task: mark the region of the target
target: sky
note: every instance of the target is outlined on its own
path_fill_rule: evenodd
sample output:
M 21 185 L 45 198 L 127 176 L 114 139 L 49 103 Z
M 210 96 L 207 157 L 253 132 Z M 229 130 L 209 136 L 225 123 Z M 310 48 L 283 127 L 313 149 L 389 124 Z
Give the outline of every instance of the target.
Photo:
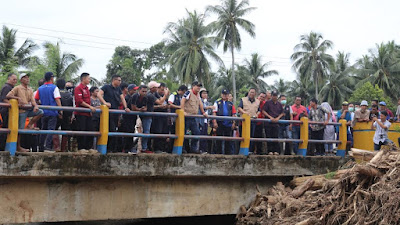
M 72 53 L 85 60 L 80 72 L 88 72 L 93 76 L 99 79 L 105 78 L 107 64 L 113 55 L 115 47 L 124 45 L 139 49 L 149 48 L 167 37 L 163 32 L 168 22 L 174 22 L 186 16 L 186 10 L 204 12 L 206 5 L 218 5 L 220 0 L 150 0 L 142 1 L 132 0 L 128 1 L 122 0 L 105 1 L 101 0 L 75 0 L 63 1 L 37 0 L 33 1 L 27 0 L 0 0 L 1 9 L 0 18 L 0 26 L 4 25 L 17 30 L 18 46 L 28 37 L 41 46 L 46 41 L 61 42 L 63 51 Z M 321 33 L 324 38 L 332 41 L 335 45 L 328 53 L 336 55 L 338 51 L 350 52 L 350 59 L 352 63 L 363 55 L 368 54 L 368 49 L 375 48 L 375 44 L 394 40 L 399 44 L 400 32 L 399 28 L 400 20 L 400 1 L 390 0 L 379 1 L 367 0 L 281 0 L 277 1 L 263 0 L 250 0 L 250 6 L 257 8 L 245 17 L 255 24 L 256 37 L 253 39 L 242 30 L 242 49 L 236 55 L 236 62 L 241 63 L 253 53 L 261 54 L 264 63 L 269 63 L 268 69 L 274 69 L 279 72 L 279 76 L 274 76 L 264 79 L 269 84 L 273 84 L 279 77 L 290 82 L 297 78 L 292 69 L 292 63 L 290 59 L 294 46 L 300 42 L 300 35 L 313 31 Z M 231 63 L 231 58 L 229 52 L 224 54 L 221 47 L 216 50 L 228 68 Z M 44 51 L 38 50 L 34 54 L 42 56 Z M 207 18 L 209 22 L 217 18 L 211 16 Z

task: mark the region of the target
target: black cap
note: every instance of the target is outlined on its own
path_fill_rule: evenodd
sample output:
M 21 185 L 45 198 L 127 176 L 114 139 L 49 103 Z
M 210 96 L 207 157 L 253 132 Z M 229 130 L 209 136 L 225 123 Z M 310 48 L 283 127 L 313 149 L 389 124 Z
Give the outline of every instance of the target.
M 272 91 L 271 94 L 273 96 L 278 96 L 278 92 L 276 91 Z
M 51 72 L 46 72 L 44 77 L 45 81 L 49 81 L 53 76 L 54 78 L 54 74 Z
M 201 87 L 203 86 L 202 83 L 198 82 L 199 81 L 194 81 L 192 84 L 192 86 L 196 86 Z
M 229 94 L 229 90 L 225 89 L 224 88 L 221 92 L 221 94 Z

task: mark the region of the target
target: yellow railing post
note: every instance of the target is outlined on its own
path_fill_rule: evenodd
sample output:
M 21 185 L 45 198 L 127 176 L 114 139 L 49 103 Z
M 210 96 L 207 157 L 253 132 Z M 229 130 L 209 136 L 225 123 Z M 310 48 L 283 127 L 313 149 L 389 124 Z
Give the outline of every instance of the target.
M 184 113 L 183 109 L 178 109 L 177 111 L 176 109 L 177 116 L 178 115 L 175 122 L 175 134 L 177 135 L 177 139 L 174 140 L 174 144 L 172 153 L 175 154 L 181 155 L 182 153 L 182 149 L 184 140 L 185 130 L 185 120 Z
M 309 126 L 308 119 L 307 117 L 303 117 L 299 120 L 303 122 L 302 123 L 300 126 L 300 138 L 303 142 L 299 144 L 297 155 L 307 156 L 307 151 L 309 136 Z
M 97 150 L 102 154 L 106 154 L 107 152 L 107 147 L 109 128 L 109 108 L 105 105 L 101 105 L 100 107 L 101 111 L 100 120 L 100 127 L 99 129 L 100 133 L 100 137 L 98 138 L 97 145 Z
M 246 155 L 246 157 L 249 153 L 249 151 L 251 132 L 251 122 L 250 117 L 248 114 L 244 114 L 243 113 L 242 118 L 244 118 L 244 121 L 242 121 L 242 135 L 243 141 L 241 141 L 240 145 L 240 149 L 239 154 L 242 155 Z
M 15 155 L 15 153 L 17 149 L 18 131 L 19 115 L 19 110 L 18 101 L 14 99 L 9 100 L 11 106 L 9 109 L 8 130 L 9 128 L 10 132 L 7 137 L 5 150 L 10 152 L 11 155 Z
M 346 126 L 347 121 L 343 119 L 342 119 L 338 122 L 342 124 L 341 125 L 339 128 L 339 141 L 341 141 L 342 142 L 338 145 L 336 155 L 338 156 L 345 157 L 347 141 L 347 124 Z

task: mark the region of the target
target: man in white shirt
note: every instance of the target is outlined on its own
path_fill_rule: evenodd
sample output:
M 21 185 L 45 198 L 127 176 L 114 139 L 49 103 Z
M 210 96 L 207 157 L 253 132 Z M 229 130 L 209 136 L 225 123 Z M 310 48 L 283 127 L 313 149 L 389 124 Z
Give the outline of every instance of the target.
M 376 151 L 380 150 L 380 149 L 382 145 L 386 145 L 391 142 L 392 142 L 388 137 L 388 131 L 391 125 L 391 123 L 386 119 L 388 115 L 389 114 L 385 111 L 381 111 L 380 114 L 380 120 L 375 117 L 373 119 L 374 123 L 371 125 L 371 129 L 376 129 L 375 134 L 373 138 L 374 146 L 374 150 Z

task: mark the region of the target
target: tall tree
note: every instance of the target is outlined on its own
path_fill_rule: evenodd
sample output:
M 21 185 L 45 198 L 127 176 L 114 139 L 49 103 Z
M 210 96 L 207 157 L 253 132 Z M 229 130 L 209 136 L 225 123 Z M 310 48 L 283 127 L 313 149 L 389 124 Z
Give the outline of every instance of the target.
M 336 59 L 335 63 L 331 67 L 331 72 L 328 76 L 326 84 L 323 87 L 320 92 L 321 100 L 329 102 L 333 109 L 337 109 L 346 98 L 352 93 L 352 89 L 350 87 L 353 83 L 353 77 L 350 76 L 351 67 L 349 61 L 349 55 L 343 52 L 339 52 Z
M 221 5 L 207 6 L 207 11 L 214 13 L 218 16 L 217 21 L 213 22 L 212 25 L 217 32 L 217 36 L 220 38 L 219 43 L 223 40 L 223 51 L 225 52 L 229 50 L 232 56 L 232 64 L 231 68 L 232 72 L 233 94 L 234 98 L 234 102 L 236 102 L 236 89 L 235 64 L 234 49 L 241 50 L 241 38 L 240 33 L 238 28 L 240 27 L 252 37 L 255 37 L 255 25 L 249 21 L 243 18 L 246 15 L 257 8 L 254 7 L 248 7 L 250 1 L 246 0 L 243 0 L 239 2 L 236 0 L 221 0 Z
M 321 34 L 317 33 L 311 31 L 309 34 L 301 35 L 300 38 L 300 43 L 294 47 L 294 52 L 290 58 L 294 61 L 293 68 L 299 73 L 306 78 L 314 81 L 315 91 L 315 96 L 318 100 L 318 87 L 323 83 L 323 79 L 327 76 L 330 66 L 334 61 L 333 57 L 325 52 L 332 47 L 333 43 L 329 40 L 324 40 Z
M 369 56 L 364 56 L 356 62 L 356 66 L 359 78 L 360 77 L 364 79 L 359 84 L 359 86 L 369 81 L 374 85 L 378 85 L 384 92 L 388 96 L 392 98 L 397 98 L 397 92 L 400 86 L 400 47 L 396 45 L 394 41 L 391 41 L 386 44 L 382 43 L 378 45 L 376 43 L 376 49 L 369 49 Z
M 169 55 L 168 59 L 168 64 L 172 67 L 172 71 L 178 76 L 179 76 L 181 81 L 185 83 L 190 83 L 195 79 L 202 81 L 209 78 L 210 70 L 210 64 L 206 56 L 208 56 L 215 60 L 218 64 L 222 65 L 223 63 L 219 56 L 214 52 L 215 42 L 216 42 L 215 37 L 210 36 L 212 30 L 210 25 L 205 25 L 205 14 L 198 14 L 196 11 L 192 12 L 187 11 L 187 17 L 180 20 L 176 23 L 169 23 L 164 32 L 170 36 L 166 41 L 165 54 Z
M 262 63 L 261 58 L 258 54 L 259 53 L 253 53 L 251 56 L 250 60 L 246 59 L 245 59 L 244 63 L 244 67 L 246 74 L 250 79 L 249 80 L 252 86 L 253 86 L 257 89 L 257 93 L 259 91 L 265 91 L 268 86 L 266 82 L 262 79 L 273 75 L 279 75 L 278 71 L 274 70 L 268 70 L 268 63 Z
M 37 58 L 31 56 L 34 50 L 36 50 L 38 47 L 34 42 L 27 38 L 22 45 L 18 49 L 16 46 L 16 36 L 17 30 L 7 28 L 6 26 L 3 26 L 2 31 L 0 38 L 0 67 L 3 73 L 8 73 L 15 69 L 14 67 L 22 66 L 27 67 L 30 61 Z
M 272 89 L 276 90 L 277 91 L 279 92 L 277 93 L 283 94 L 287 94 L 291 87 L 291 82 L 285 81 L 284 79 L 280 78 L 279 80 L 275 80 L 274 84 L 272 85 Z
M 49 42 L 43 44 L 45 51 L 45 57 L 42 63 L 48 71 L 52 71 L 57 78 L 62 78 L 66 80 L 70 80 L 74 78 L 77 74 L 82 66 L 84 62 L 84 60 L 71 53 L 61 51 L 61 48 L 59 43 L 54 44 Z

